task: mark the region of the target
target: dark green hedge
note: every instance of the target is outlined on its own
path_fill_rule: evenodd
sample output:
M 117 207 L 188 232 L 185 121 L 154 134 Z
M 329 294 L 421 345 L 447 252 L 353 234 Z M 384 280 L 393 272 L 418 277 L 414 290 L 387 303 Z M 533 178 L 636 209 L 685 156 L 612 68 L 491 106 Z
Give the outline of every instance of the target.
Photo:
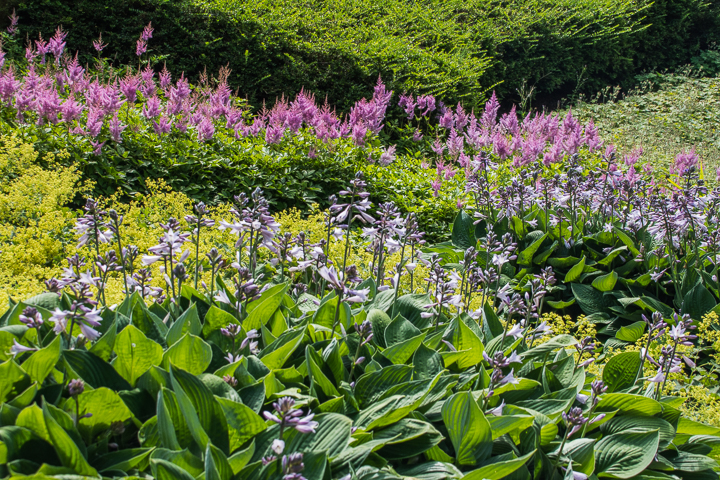
M 699 51 L 720 38 L 720 3 L 697 0 L 631 0 L 567 0 L 556 2 L 533 0 L 427 0 L 415 2 L 396 0 L 318 0 L 296 1 L 236 0 L 8 0 L 5 14 L 15 7 L 21 17 L 22 34 L 35 38 L 41 31 L 46 38 L 58 24 L 69 30 L 68 47 L 80 50 L 85 61 L 90 60 L 92 40 L 101 32 L 110 45 L 105 52 L 120 63 L 135 63 L 134 44 L 143 26 L 151 20 L 156 30 L 150 45 L 154 55 L 164 56 L 171 72 L 185 71 L 193 80 L 206 68 L 211 73 L 228 64 L 232 70 L 231 83 L 255 105 L 308 88 L 343 110 L 367 93 L 379 74 L 395 91 L 432 92 L 451 102 L 461 100 L 473 106 L 483 99 L 487 88 L 496 88 L 501 97 L 514 100 L 521 85 L 535 86 L 540 98 L 555 97 L 580 88 L 591 92 L 607 84 L 628 83 L 642 70 L 666 68 L 688 63 Z

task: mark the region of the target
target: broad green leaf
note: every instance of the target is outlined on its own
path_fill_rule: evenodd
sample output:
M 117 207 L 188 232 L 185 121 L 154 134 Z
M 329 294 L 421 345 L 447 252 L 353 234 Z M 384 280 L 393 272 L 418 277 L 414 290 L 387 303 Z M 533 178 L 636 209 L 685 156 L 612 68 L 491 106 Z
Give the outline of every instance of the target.
M 82 394 L 78 396 L 80 411 L 80 415 L 92 414 L 91 416 L 80 419 L 78 427 L 80 432 L 88 438 L 93 438 L 101 432 L 108 430 L 113 422 L 123 422 L 133 417 L 132 413 L 117 393 L 105 387 L 101 387 L 93 390 L 85 390 Z M 65 410 L 73 414 L 75 407 L 75 399 L 69 399 L 65 404 Z
M 426 334 L 423 333 L 408 340 L 398 343 L 388 348 L 382 352 L 383 356 L 384 356 L 393 363 L 398 365 L 406 363 L 413 355 L 417 349 L 422 343 L 425 338 Z
M 460 465 L 473 465 L 486 459 L 490 456 L 492 449 L 492 431 L 489 423 L 470 392 L 464 392 L 455 394 L 446 400 L 441 411 L 443 420 L 456 453 L 456 459 Z
M 99 457 L 93 462 L 93 466 L 99 471 L 110 470 L 115 470 L 128 471 L 136 467 L 143 462 L 150 456 L 154 449 L 150 448 L 129 448 L 105 454 Z
M 212 305 L 205 315 L 202 330 L 203 337 L 207 339 L 210 334 L 223 328 L 230 324 L 238 323 L 237 319 L 231 314 L 220 309 L 214 305 Z
M 54 446 L 63 466 L 73 469 L 78 475 L 97 476 L 97 471 L 90 466 L 75 443 L 65 430 L 57 423 L 50 413 L 46 404 L 43 404 L 42 411 L 46 429 L 51 443 Z
M 698 321 L 701 320 L 702 316 L 713 309 L 717 304 L 714 295 L 703 285 L 699 283 L 688 292 L 683 299 L 682 308 L 683 314 L 689 314 L 691 318 Z
M 329 458 L 333 458 L 345 449 L 350 439 L 353 422 L 346 416 L 335 413 L 325 413 L 314 416 L 314 420 L 318 422 L 318 426 L 314 434 L 303 434 L 295 430 L 289 431 L 286 442 L 286 452 L 322 452 L 327 454 Z
M 707 435 L 720 436 L 720 428 L 709 425 L 683 417 L 678 421 L 677 434 L 696 435 Z
M 486 417 L 489 423 L 492 431 L 492 439 L 494 440 L 508 433 L 515 432 L 521 432 L 532 426 L 534 417 L 529 415 L 502 415 L 500 416 L 494 416 Z
M 167 326 L 150 312 L 142 299 L 138 296 L 133 295 L 133 305 L 130 314 L 131 325 L 132 323 L 149 338 L 161 344 L 165 343 L 165 338 L 167 334 Z
M 459 318 L 453 321 L 454 325 L 455 323 L 450 342 L 457 351 L 462 351 L 467 352 L 461 358 L 457 360 L 457 366 L 461 369 L 465 369 L 476 365 L 483 360 L 483 355 L 484 347 L 479 337 Z
M 535 453 L 535 449 L 533 451 L 521 457 L 500 462 L 493 463 L 467 473 L 463 478 L 465 480 L 499 480 L 509 476 L 523 466 Z
M 583 473 L 588 475 L 592 474 L 595 469 L 595 452 L 594 450 L 595 440 L 587 438 L 579 438 L 566 443 L 562 454 L 572 459 L 574 471 Z
M 545 233 L 537 238 L 527 247 L 521 252 L 518 255 L 517 261 L 518 265 L 523 265 L 528 266 L 532 265 L 533 257 L 543 242 L 544 242 L 548 235 L 549 234 Z
M 642 321 L 638 321 L 628 326 L 621 327 L 618 331 L 615 336 L 620 340 L 628 342 L 633 343 L 640 339 L 643 335 L 645 331 L 646 322 Z
M 264 420 L 250 408 L 245 405 L 223 398 L 216 397 L 216 400 L 221 406 L 228 424 L 228 430 L 230 446 L 228 450 L 232 453 L 244 443 L 267 428 Z
M 179 368 L 187 371 L 194 375 L 198 375 L 204 372 L 210 364 L 212 360 L 212 348 L 200 338 L 190 334 L 186 334 L 177 342 L 165 351 L 162 361 L 162 367 L 169 371 L 171 364 Z
M 522 358 L 535 358 L 541 356 L 558 349 L 568 347 L 578 343 L 576 339 L 571 335 L 563 334 L 555 337 L 550 340 L 531 349 L 521 354 Z
M 263 293 L 260 298 L 252 302 L 248 306 L 248 310 L 249 314 L 243 323 L 243 327 L 247 331 L 254 329 L 259 330 L 263 325 L 269 321 L 272 316 L 281 304 L 288 287 L 288 283 L 283 283 L 270 288 Z
M 155 477 L 159 480 L 194 480 L 196 479 L 182 468 L 162 459 L 154 459 L 152 463 L 154 467 Z
M 408 340 L 421 334 L 421 331 L 410 322 L 399 314 L 387 327 L 384 334 L 385 338 L 385 344 L 389 347 Z
M 225 454 L 210 443 L 209 443 L 205 451 L 205 480 L 230 480 L 233 475 L 233 472 Z
M 409 382 L 413 371 L 412 367 L 404 365 L 393 365 L 374 372 L 364 374 L 357 380 L 354 392 L 356 399 L 362 408 L 366 408 L 371 404 L 381 398 L 383 394 L 392 388 L 402 383 Z
M 603 369 L 602 378 L 608 388 L 608 392 L 610 393 L 631 387 L 634 383 L 640 368 L 641 360 L 640 352 L 624 352 L 610 358 Z
M 625 414 L 631 414 L 643 416 L 654 416 L 658 414 L 662 411 L 662 407 L 660 403 L 653 399 L 639 395 L 628 394 L 624 393 L 607 393 L 600 398 L 596 408 L 598 412 L 605 412 L 617 410 Z
M 384 458 L 391 460 L 399 460 L 414 457 L 430 449 L 443 440 L 443 435 L 433 427 L 430 423 L 413 418 L 405 418 L 397 422 L 382 429 L 373 431 L 373 441 L 385 441 L 384 445 L 378 453 Z
M 173 393 L 163 387 L 158 394 L 156 411 L 157 413 L 157 430 L 159 437 L 160 445 L 167 449 L 180 451 L 182 448 L 178 440 L 176 433 L 172 414 L 175 409 L 179 410 L 179 405 L 177 405 L 177 400 L 173 397 L 168 399 L 168 392 Z
M 52 371 L 55 367 L 60 357 L 61 349 L 61 339 L 58 335 L 48 346 L 33 353 L 22 365 L 23 370 L 29 375 L 32 380 L 41 384 Z
M 305 333 L 305 329 L 301 329 L 292 333 L 287 337 L 283 339 L 284 343 L 282 345 L 271 350 L 266 355 L 263 351 L 259 357 L 263 363 L 271 370 L 279 369 L 283 367 L 283 366 L 301 343 Z
M 452 228 L 452 244 L 456 247 L 463 249 L 467 249 L 475 246 L 475 241 L 474 230 L 475 232 L 474 218 L 466 213 L 462 210 L 460 210 L 455 219 Z
M 420 379 L 428 379 L 433 377 L 443 370 L 443 361 L 441 356 L 436 351 L 429 348 L 423 344 L 420 344 L 413 356 L 414 376 Z
M 224 452 L 229 454 L 229 441 L 228 424 L 223 410 L 219 402 L 208 388 L 195 376 L 176 367 L 172 367 L 170 373 L 172 386 L 182 413 L 185 417 L 194 439 L 202 448 L 206 448 L 209 441 Z
M 657 431 L 652 432 L 641 432 L 619 433 L 604 437 L 597 442 L 595 448 L 595 455 L 596 471 L 599 476 L 610 476 L 623 479 L 631 478 L 641 473 L 653 461 L 658 449 L 660 435 Z
M 108 363 L 91 353 L 77 349 L 75 350 L 66 350 L 62 352 L 63 358 L 68 365 L 81 379 L 94 388 L 105 387 L 115 391 L 128 390 L 132 388 L 128 382 L 118 374 L 116 370 Z
M 614 417 L 600 426 L 600 431 L 605 435 L 628 432 L 645 432 L 658 431 L 660 436 L 659 444 L 661 449 L 666 448 L 673 440 L 675 436 L 675 428 L 669 423 L 661 418 L 655 417 L 628 415 L 623 415 Z
M 311 391 L 318 393 L 318 388 L 327 397 L 336 397 L 340 395 L 334 384 L 325 374 L 322 370 L 322 359 L 315 351 L 311 345 L 306 345 L 306 362 L 310 384 Z
M 371 322 L 372 326 L 373 336 L 374 341 L 379 345 L 384 348 L 386 347 L 384 333 L 386 328 L 390 325 L 392 321 L 386 313 L 377 309 L 371 309 L 367 315 L 367 320 Z
M 577 264 L 576 264 L 569 270 L 564 279 L 564 283 L 571 283 L 576 281 L 584 271 L 586 259 L 584 255 Z
M 167 333 L 166 338 L 167 345 L 169 346 L 180 340 L 181 337 L 187 333 L 197 336 L 201 334 L 202 328 L 196 304 L 193 304 L 171 325 Z
M 0 403 L 4 402 L 15 397 L 15 396 L 23 391 L 29 386 L 31 381 L 29 377 L 21 367 L 11 358 L 0 365 Z
M 116 371 L 134 387 L 138 379 L 153 366 L 160 364 L 163 358 L 163 350 L 160 345 L 149 338 L 133 325 L 127 325 L 117 336 L 115 343 L 115 351 L 117 356 L 113 362 Z
M 242 450 L 236 452 L 229 457 L 228 460 L 232 469 L 234 474 L 236 475 L 240 472 L 242 468 L 246 466 L 252 457 L 254 453 L 255 449 L 255 444 L 253 440 L 248 447 Z
M 685 472 L 702 472 L 708 470 L 716 469 L 718 467 L 718 463 L 712 458 L 708 456 L 699 454 L 695 454 L 688 452 L 678 452 L 678 454 L 669 458 L 670 461 L 677 471 L 678 470 Z M 690 478 L 689 474 L 686 478 Z
M 634 256 L 638 256 L 640 253 L 635 244 L 630 237 L 625 232 L 618 228 L 614 226 L 614 231 L 620 240 L 624 243 Z
M 592 284 L 593 287 L 602 292 L 612 291 L 616 283 L 618 278 L 618 274 L 614 271 L 610 272 L 610 273 L 596 277 L 593 281 Z
M 204 465 L 201 459 L 194 455 L 187 449 L 177 451 L 161 448 L 157 448 L 152 452 L 151 457 L 154 460 L 164 460 L 169 462 L 176 466 L 181 468 L 191 475 L 196 477 L 204 473 Z

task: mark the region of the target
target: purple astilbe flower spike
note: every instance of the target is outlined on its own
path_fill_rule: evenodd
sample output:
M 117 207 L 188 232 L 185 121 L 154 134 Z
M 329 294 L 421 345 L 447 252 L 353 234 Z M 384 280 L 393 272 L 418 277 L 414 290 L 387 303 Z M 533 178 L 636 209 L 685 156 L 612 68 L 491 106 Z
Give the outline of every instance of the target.
M 7 27 L 7 31 L 12 37 L 16 34 L 18 30 L 18 26 L 19 18 L 16 14 L 15 10 L 14 8 L 12 14 L 8 17 L 10 21 L 10 25 L 11 26 Z

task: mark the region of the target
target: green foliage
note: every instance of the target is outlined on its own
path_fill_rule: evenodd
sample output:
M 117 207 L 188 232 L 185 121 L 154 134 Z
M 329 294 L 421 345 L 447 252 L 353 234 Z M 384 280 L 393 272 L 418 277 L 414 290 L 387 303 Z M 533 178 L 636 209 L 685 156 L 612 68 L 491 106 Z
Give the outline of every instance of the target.
M 684 65 L 717 38 L 718 5 L 698 0 L 662 1 L 593 0 L 552 2 L 521 0 L 506 2 L 424 0 L 420 2 L 388 1 L 313 0 L 300 8 L 292 1 L 183 0 L 170 2 L 159 0 L 80 0 L 73 2 L 12 0 L 6 3 L 4 18 L 15 7 L 21 18 L 21 35 L 49 37 L 58 24 L 70 31 L 69 48 L 82 50 L 83 64 L 91 58 L 90 42 L 102 32 L 109 45 L 103 54 L 123 64 L 135 64 L 134 47 L 143 25 L 151 21 L 156 30 L 149 47 L 151 55 L 174 71 L 184 71 L 195 81 L 205 69 L 214 73 L 227 64 L 232 69 L 231 84 L 256 105 L 308 88 L 343 109 L 362 97 L 380 74 L 394 90 L 440 95 L 450 102 L 464 101 L 465 105 L 478 105 L 488 89 L 496 85 L 502 97 L 544 96 L 575 90 L 595 91 L 611 83 L 630 83 L 638 71 Z

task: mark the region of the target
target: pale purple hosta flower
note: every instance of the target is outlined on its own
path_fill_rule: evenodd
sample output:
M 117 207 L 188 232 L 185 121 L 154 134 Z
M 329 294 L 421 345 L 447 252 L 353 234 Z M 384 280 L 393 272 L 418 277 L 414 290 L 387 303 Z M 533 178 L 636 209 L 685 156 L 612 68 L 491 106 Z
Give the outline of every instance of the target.
M 523 336 L 524 328 L 519 324 L 514 324 L 507 332 L 507 336 L 511 336 L 516 339 L 521 337 Z
M 69 328 L 75 325 L 79 326 L 84 337 L 91 341 L 94 341 L 101 336 L 94 328 L 100 326 L 102 319 L 97 308 L 90 308 L 84 304 L 74 300 L 69 310 L 56 309 L 48 321 L 54 323 L 54 332 L 57 334 L 66 333 L 70 334 Z
M 502 416 L 502 413 L 505 405 L 505 401 L 503 399 L 501 403 L 501 404 L 487 412 L 488 413 L 494 416 Z
M 26 352 L 33 352 L 38 350 L 37 348 L 29 347 L 23 345 L 18 343 L 17 339 L 13 338 L 13 344 L 11 348 L 9 353 L 14 357 L 18 355 L 18 354 L 22 354 Z
M 69 382 L 67 389 L 69 394 L 73 397 L 76 397 L 82 394 L 85 388 L 85 384 L 83 380 L 79 379 L 74 379 Z
M 282 466 L 282 473 L 283 475 L 282 480 L 308 480 L 300 474 L 304 470 L 303 453 L 292 453 L 289 455 L 284 455 L 281 462 Z
M 255 339 L 260 338 L 260 334 L 254 329 L 247 332 L 246 338 L 242 340 L 240 347 L 240 351 L 248 347 L 251 354 L 255 355 L 259 354 L 258 343 Z
M 310 414 L 303 417 L 302 410 L 295 408 L 295 400 L 290 397 L 281 397 L 278 401 L 273 403 L 275 414 L 265 410 L 263 413 L 264 418 L 279 424 L 282 432 L 286 428 L 294 428 L 300 433 L 314 433 L 319 424 L 313 420 L 314 414 Z
M 223 381 L 229 385 L 234 388 L 238 386 L 238 381 L 235 377 L 228 375 L 224 375 L 223 377 Z M 230 362 L 233 363 L 235 362 Z
M 190 233 L 179 233 L 170 228 L 164 234 L 160 239 L 158 245 L 148 248 L 148 251 L 154 255 L 145 255 L 142 260 L 143 265 L 148 266 L 162 259 L 169 259 L 175 256 L 180 250 L 183 244 L 189 241 Z M 185 260 L 189 254 L 189 251 L 185 251 L 181 256 L 179 261 L 181 262 Z
M 108 243 L 112 240 L 113 234 L 109 228 L 109 224 L 104 221 L 106 212 L 99 209 L 98 202 L 92 199 L 87 199 L 84 208 L 86 214 L 77 219 L 74 229 L 80 237 L 78 243 L 78 248 L 84 246 L 91 240 L 96 243 Z
M 224 357 L 228 362 L 230 364 L 232 364 L 237 362 L 242 359 L 242 355 L 235 355 L 231 353 L 229 353 Z
M 274 439 L 271 445 L 271 450 L 277 455 L 281 455 L 283 452 L 285 447 L 285 443 L 283 440 L 279 439 Z
M 42 316 L 38 310 L 34 307 L 26 307 L 23 311 L 19 316 L 19 321 L 30 328 L 39 328 L 44 322 Z
M 563 412 L 562 417 L 564 420 L 568 429 L 566 434 L 566 438 L 568 438 L 581 429 L 584 424 L 588 422 L 588 418 L 584 417 L 582 409 L 579 407 L 572 407 L 569 412 Z
M 552 334 L 553 330 L 549 327 L 545 321 L 543 321 L 540 325 L 533 330 L 532 339 L 534 340 L 543 336 Z
M 344 295 L 344 300 L 350 303 L 359 303 L 367 301 L 369 293 L 369 288 L 356 290 L 349 287 L 345 284 L 344 275 L 336 270 L 334 266 L 328 267 L 323 265 L 318 271 L 321 277 L 327 281 L 330 288 L 335 290 L 338 294 L 343 293 Z

